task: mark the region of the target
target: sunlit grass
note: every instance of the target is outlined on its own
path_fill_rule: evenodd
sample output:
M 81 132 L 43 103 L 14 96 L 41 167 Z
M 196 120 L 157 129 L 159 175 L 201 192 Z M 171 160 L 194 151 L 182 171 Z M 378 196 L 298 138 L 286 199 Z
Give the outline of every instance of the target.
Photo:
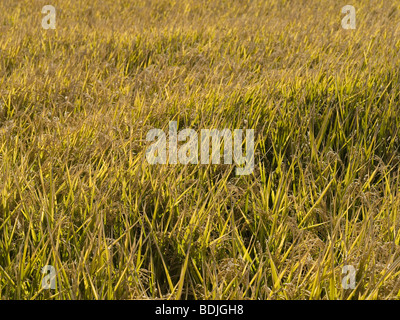
M 0 299 L 397 299 L 400 294 L 400 254 L 399 116 L 400 74 L 400 1 L 357 1 L 357 30 L 341 29 L 341 7 L 347 4 L 339 1 L 240 0 L 214 1 L 203 0 L 111 1 L 4 1 L 0 5 L 0 176 Z M 235 165 L 149 165 L 145 160 L 146 134 L 151 128 L 167 129 L 169 121 L 178 121 L 179 129 L 255 129 L 255 170 L 250 176 L 235 176 Z M 57 8 L 57 30 L 41 29 L 41 7 L 49 3 Z M 57 290 L 42 290 L 41 267 L 52 264 L 57 270 Z M 342 266 L 353 265 L 357 270 L 355 291 L 342 289 Z

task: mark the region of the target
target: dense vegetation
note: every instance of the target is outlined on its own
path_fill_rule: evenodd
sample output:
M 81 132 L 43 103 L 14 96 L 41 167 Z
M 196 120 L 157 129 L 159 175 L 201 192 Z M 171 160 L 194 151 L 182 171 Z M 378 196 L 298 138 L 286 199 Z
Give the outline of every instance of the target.
M 350 3 L 328 0 L 136 0 L 84 0 L 20 1 L 4 0 L 0 2 L 0 220 L 0 299 L 397 299 L 400 295 L 400 217 L 399 152 L 400 38 L 400 1 L 352 1 L 357 10 L 357 30 L 343 30 L 341 7 Z M 167 130 L 169 121 L 177 121 L 180 129 L 255 129 L 255 170 L 250 176 L 235 176 L 235 165 L 149 165 L 145 158 L 147 132 L 154 127 Z M 42 7 L 49 4 L 57 8 L 56 30 L 41 29 Z M 57 271 L 56 290 L 42 290 L 42 266 L 53 265 Z M 357 269 L 355 290 L 342 288 L 342 267 L 351 264 Z

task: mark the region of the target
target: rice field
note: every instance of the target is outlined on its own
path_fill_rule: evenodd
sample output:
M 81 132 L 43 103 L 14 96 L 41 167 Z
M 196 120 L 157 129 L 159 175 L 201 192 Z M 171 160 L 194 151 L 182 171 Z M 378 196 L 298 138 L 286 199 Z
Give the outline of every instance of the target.
M 334 0 L 112 0 L 4 0 L 0 1 L 0 193 L 0 299 L 96 299 L 273 300 L 400 299 L 400 139 L 400 0 L 355 0 L 350 3 Z M 199 132 L 204 129 L 254 130 L 254 169 L 247 175 L 235 175 L 236 163 L 150 164 L 146 159 L 149 130 L 157 128 L 167 133 L 170 122 L 175 120 L 178 130 L 189 129 Z M 341 8 L 352 4 L 356 10 L 356 29 L 343 30 Z M 56 29 L 43 29 L 44 5 L 53 5 L 56 10 Z M 55 288 L 43 287 L 44 266 L 53 267 Z M 347 286 L 350 275 L 343 270 L 353 270 L 353 285 Z

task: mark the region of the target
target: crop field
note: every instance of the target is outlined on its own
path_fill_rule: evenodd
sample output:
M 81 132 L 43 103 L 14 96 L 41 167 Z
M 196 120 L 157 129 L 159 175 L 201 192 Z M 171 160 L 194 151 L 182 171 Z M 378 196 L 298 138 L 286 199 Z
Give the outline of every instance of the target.
M 1 0 L 0 11 L 0 299 L 88 299 L 255 300 L 400 299 L 400 0 L 345 0 Z M 157 128 L 168 134 L 171 121 L 179 130 L 244 130 L 254 130 L 254 166 L 249 174 L 235 174 L 241 163 L 223 163 L 225 141 L 220 146 L 221 163 L 166 163 L 150 164 L 146 156 L 149 146 L 148 131 Z M 356 8 L 356 29 L 343 29 L 341 8 L 349 4 Z M 56 9 L 55 28 L 42 27 L 44 5 L 52 5 Z M 55 286 L 49 289 L 42 282 L 48 271 L 54 275 Z M 243 138 L 243 156 L 249 138 Z

